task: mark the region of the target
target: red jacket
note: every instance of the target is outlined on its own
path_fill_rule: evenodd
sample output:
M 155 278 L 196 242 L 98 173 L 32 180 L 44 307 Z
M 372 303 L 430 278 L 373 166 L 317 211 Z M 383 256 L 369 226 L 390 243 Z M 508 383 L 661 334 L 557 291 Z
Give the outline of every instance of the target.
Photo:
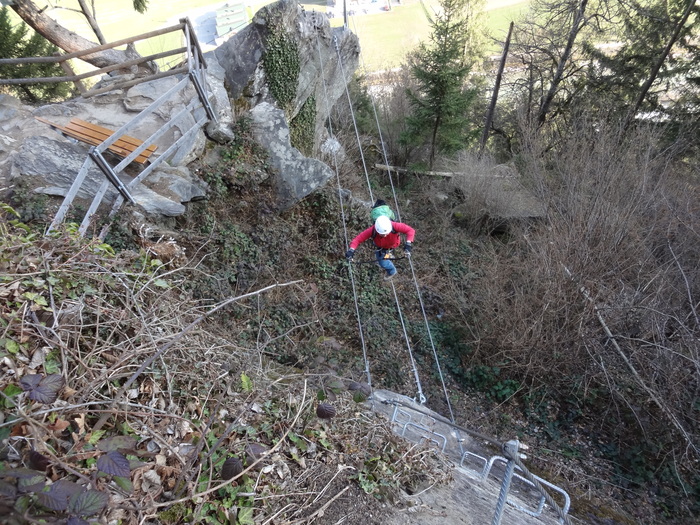
M 381 249 L 392 249 L 400 246 L 400 237 L 399 233 L 405 234 L 407 242 L 413 242 L 415 234 L 415 230 L 406 224 L 392 221 L 392 232 L 384 237 L 378 234 L 374 235 L 374 242 L 375 246 Z M 363 242 L 371 238 L 375 231 L 374 225 L 373 225 L 356 236 L 350 243 L 349 247 L 354 250 Z

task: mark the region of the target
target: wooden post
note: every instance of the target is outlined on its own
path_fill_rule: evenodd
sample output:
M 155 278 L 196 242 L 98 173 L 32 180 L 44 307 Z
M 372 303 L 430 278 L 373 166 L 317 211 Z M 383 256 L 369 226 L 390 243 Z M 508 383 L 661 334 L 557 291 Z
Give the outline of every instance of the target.
M 493 119 L 493 113 L 494 113 L 500 87 L 502 77 L 505 66 L 511 38 L 514 24 L 511 20 L 507 37 L 504 44 L 504 48 L 496 78 L 492 99 L 487 114 L 479 150 L 479 158 L 482 155 L 488 138 Z
M 61 67 L 67 76 L 75 78 L 76 74 L 68 62 L 68 60 L 64 60 L 59 63 Z M 74 84 L 80 93 L 83 94 L 88 90 L 82 81 L 82 80 L 78 79 L 74 80 Z M 61 56 L 61 52 L 57 52 L 52 56 Z

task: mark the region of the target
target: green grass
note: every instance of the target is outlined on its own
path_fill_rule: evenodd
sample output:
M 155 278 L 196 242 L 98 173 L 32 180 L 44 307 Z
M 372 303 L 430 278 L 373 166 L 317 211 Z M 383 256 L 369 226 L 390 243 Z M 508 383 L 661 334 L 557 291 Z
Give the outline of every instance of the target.
M 407 52 L 415 48 L 420 41 L 429 35 L 430 29 L 420 1 L 404 0 L 403 5 L 395 6 L 390 12 L 353 16 L 349 21 L 350 28 L 358 35 L 362 51 L 362 64 L 368 71 L 396 67 L 401 64 Z M 151 0 L 147 12 L 141 15 L 133 10 L 131 0 L 95 0 L 97 21 L 109 42 L 145 33 L 163 27 L 176 24 L 181 16 L 211 6 L 220 6 L 223 0 Z M 491 36 L 503 40 L 509 24 L 524 10 L 528 0 L 486 0 L 487 27 Z M 47 13 L 64 26 L 92 40 L 97 41 L 81 14 L 65 9 L 55 9 Z M 172 33 L 136 44 L 138 50 L 143 56 L 182 46 L 182 33 Z M 307 11 L 315 10 L 325 12 L 325 0 L 311 0 L 302 4 Z M 264 0 L 248 4 L 251 15 L 273 0 Z M 336 18 L 331 21 L 332 26 L 342 25 L 342 18 Z M 488 52 L 497 54 L 501 47 L 494 44 Z M 66 7 L 78 4 L 74 0 L 61 3 Z M 426 5 L 434 5 L 438 0 L 425 0 Z
M 509 25 L 511 21 L 516 22 L 520 16 L 524 13 L 527 8 L 527 1 L 522 3 L 506 6 L 487 11 L 487 29 L 491 37 L 502 41 L 506 38 Z M 497 51 L 501 50 L 500 46 L 497 46 Z
M 430 27 L 420 2 L 397 5 L 390 12 L 355 16 L 349 22 L 350 27 L 359 37 L 362 53 L 362 61 L 367 71 L 372 71 L 397 67 L 402 63 L 407 52 L 415 49 L 419 42 L 430 35 Z M 501 40 L 505 39 L 510 22 L 515 20 L 527 7 L 528 0 L 487 0 L 486 15 L 486 27 L 491 37 Z M 494 42 L 489 48 L 488 53 L 499 53 L 502 47 Z M 438 0 L 431 0 L 429 4 L 435 4 Z M 339 19 L 336 24 L 342 24 Z
M 360 41 L 363 62 L 366 69 L 370 71 L 395 67 L 401 63 L 407 51 L 414 49 L 422 39 L 426 39 L 431 31 L 420 2 L 406 5 L 395 6 L 390 12 L 355 16 L 349 23 L 351 29 L 357 34 Z

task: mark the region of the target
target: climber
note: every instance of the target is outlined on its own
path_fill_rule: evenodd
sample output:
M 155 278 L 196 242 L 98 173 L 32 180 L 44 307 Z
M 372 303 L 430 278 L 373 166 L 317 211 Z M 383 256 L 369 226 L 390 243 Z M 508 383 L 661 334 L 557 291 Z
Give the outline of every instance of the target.
M 376 246 L 375 254 L 378 264 L 387 272 L 383 280 L 390 280 L 396 275 L 397 271 L 391 259 L 393 258 L 393 250 L 399 246 L 401 241 L 400 234 L 404 234 L 406 238 L 403 248 L 406 257 L 411 257 L 412 244 L 415 234 L 415 230 L 409 225 L 399 222 L 395 222 L 386 216 L 379 216 L 374 223 L 374 225 L 363 231 L 352 240 L 346 253 L 346 259 L 351 262 L 353 258 L 355 251 L 361 243 L 371 238 Z

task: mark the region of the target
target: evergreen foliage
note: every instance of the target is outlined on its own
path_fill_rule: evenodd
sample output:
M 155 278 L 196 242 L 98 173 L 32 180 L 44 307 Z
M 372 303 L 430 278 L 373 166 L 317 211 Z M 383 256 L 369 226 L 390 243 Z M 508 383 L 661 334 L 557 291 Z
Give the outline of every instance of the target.
M 688 0 L 671 0 L 667 2 L 646 2 L 642 5 L 633 2 L 629 11 L 624 11 L 618 39 L 622 45 L 612 53 L 591 45 L 584 47 L 593 60 L 592 75 L 583 81 L 589 91 L 612 102 L 608 106 L 622 110 L 631 106 L 639 93 L 640 87 L 649 77 L 651 65 L 656 62 L 669 41 L 676 25 L 688 5 Z M 672 113 L 679 117 L 689 114 L 696 114 L 700 103 L 700 77 L 697 70 L 697 65 L 700 58 L 698 11 L 696 6 L 696 11 L 681 28 L 671 55 L 663 62 L 657 78 L 646 95 L 641 110 L 647 112 Z
M 148 0 L 133 0 L 133 9 L 139 13 L 143 14 L 147 9 L 148 5 Z
M 466 115 L 476 96 L 476 90 L 464 86 L 471 69 L 471 58 L 466 51 L 472 47 L 470 36 L 470 0 L 441 0 L 439 12 L 430 20 L 432 30 L 428 43 L 421 43 L 418 48 L 409 58 L 410 68 L 418 86 L 416 91 L 408 90 L 412 111 L 407 121 L 407 130 L 402 137 L 404 145 L 419 145 L 427 139 L 429 146 L 429 167 L 433 168 L 436 152 L 453 153 L 464 147 L 470 141 L 470 132 Z
M 28 38 L 29 28 L 23 23 L 13 27 L 9 17 L 8 7 L 3 7 L 0 11 L 0 32 L 3 36 L 0 40 L 0 58 L 20 58 L 42 56 L 52 56 L 58 49 L 33 30 Z M 25 101 L 29 102 L 50 101 L 65 98 L 71 93 L 71 86 L 67 83 L 42 83 L 38 84 L 10 85 L 6 87 L 12 94 Z M 0 77 L 7 78 L 24 78 L 55 77 L 64 76 L 64 72 L 58 64 L 47 64 L 35 63 L 33 64 L 9 65 L 0 65 Z

